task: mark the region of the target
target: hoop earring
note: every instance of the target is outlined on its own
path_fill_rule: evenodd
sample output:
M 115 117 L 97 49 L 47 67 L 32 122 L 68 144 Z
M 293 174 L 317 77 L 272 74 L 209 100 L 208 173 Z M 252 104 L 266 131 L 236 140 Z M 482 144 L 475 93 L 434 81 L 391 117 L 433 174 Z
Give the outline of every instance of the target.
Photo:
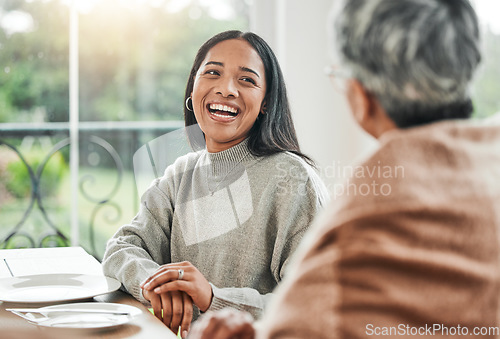
M 185 102 L 185 106 L 187 110 L 193 112 L 192 103 L 192 98 L 190 97 L 188 97 Z M 191 108 L 189 108 L 189 101 L 191 98 Z

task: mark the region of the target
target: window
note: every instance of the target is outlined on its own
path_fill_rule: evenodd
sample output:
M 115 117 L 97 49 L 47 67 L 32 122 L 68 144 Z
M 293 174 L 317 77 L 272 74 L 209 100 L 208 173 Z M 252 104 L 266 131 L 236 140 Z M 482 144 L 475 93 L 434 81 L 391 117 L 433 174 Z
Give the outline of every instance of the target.
M 182 126 L 184 89 L 193 58 L 200 45 L 214 34 L 227 29 L 249 30 L 249 3 L 239 0 L 0 0 L 0 212 L 2 219 L 0 226 L 0 248 L 20 247 L 61 246 L 78 243 L 98 257 L 102 257 L 106 240 L 123 224 L 129 222 L 136 212 L 139 200 L 132 170 L 132 156 L 145 142 Z M 71 176 L 71 135 L 76 132 L 72 126 L 76 126 L 78 150 L 77 180 Z M 76 227 L 71 228 L 72 199 L 77 199 Z M 77 99 L 70 97 L 71 83 L 78 86 Z M 70 45 L 76 42 L 78 54 L 72 60 Z M 69 63 L 79 66 L 75 74 L 70 74 Z M 77 122 L 70 117 L 76 101 Z M 71 33 L 71 24 L 78 29 Z
M 472 3 L 476 10 L 481 24 L 481 30 L 483 49 L 483 57 L 482 64 L 478 72 L 475 84 L 472 93 L 475 109 L 475 116 L 480 118 L 492 116 L 496 113 L 500 112 L 500 63 L 497 61 L 500 60 L 500 22 L 496 14 L 500 11 L 500 3 L 495 1 L 483 0 L 472 0 Z

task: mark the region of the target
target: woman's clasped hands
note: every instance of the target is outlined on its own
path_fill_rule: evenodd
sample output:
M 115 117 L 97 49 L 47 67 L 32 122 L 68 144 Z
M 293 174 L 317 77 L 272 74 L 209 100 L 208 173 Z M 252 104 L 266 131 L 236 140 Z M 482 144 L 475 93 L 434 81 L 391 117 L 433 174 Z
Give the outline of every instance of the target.
M 185 338 L 190 328 L 193 314 L 193 303 L 204 313 L 210 307 L 212 300 L 212 287 L 200 271 L 193 265 L 189 262 L 180 262 L 162 265 L 148 278 L 140 285 L 144 298 L 150 302 L 155 316 L 171 329 L 176 334 L 180 325 L 182 330 L 182 337 Z

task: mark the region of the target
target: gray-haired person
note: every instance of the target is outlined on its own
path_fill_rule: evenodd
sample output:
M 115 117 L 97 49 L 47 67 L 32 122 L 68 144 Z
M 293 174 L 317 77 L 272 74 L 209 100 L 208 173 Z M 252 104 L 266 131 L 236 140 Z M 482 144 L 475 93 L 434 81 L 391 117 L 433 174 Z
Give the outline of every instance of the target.
M 480 60 L 478 24 L 476 15 L 468 0 L 343 0 L 333 12 L 331 20 L 332 38 L 337 56 L 331 76 L 344 76 L 345 93 L 356 121 L 367 132 L 379 140 L 381 146 L 357 167 L 374 171 L 374 176 L 353 175 L 345 189 L 354 189 L 333 202 L 328 211 L 318 220 L 305 238 L 257 333 L 258 338 L 363 338 L 372 336 L 403 337 L 421 336 L 428 337 L 499 337 L 500 287 L 500 126 L 488 125 L 484 122 L 467 120 L 473 111 L 468 89 Z M 206 317 L 193 332 L 193 338 L 252 338 L 255 331 L 242 314 L 231 315 L 227 312 Z M 366 187 L 380 190 L 366 193 Z M 400 168 L 403 172 L 390 171 Z

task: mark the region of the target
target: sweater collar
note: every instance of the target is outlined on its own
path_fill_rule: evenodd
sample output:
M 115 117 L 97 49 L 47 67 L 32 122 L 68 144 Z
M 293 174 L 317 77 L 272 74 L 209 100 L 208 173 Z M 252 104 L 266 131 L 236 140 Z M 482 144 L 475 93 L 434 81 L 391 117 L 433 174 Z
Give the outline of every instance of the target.
M 220 152 L 212 153 L 207 151 L 207 155 L 211 166 L 212 174 L 216 176 L 224 174 L 229 171 L 237 165 L 250 158 L 251 153 L 248 147 L 248 138 L 238 144 L 226 150 Z
M 245 157 L 250 151 L 248 147 L 248 138 L 238 144 L 226 150 L 218 152 L 212 153 L 207 151 L 208 157 L 211 162 L 230 162 L 241 161 L 243 157 Z

